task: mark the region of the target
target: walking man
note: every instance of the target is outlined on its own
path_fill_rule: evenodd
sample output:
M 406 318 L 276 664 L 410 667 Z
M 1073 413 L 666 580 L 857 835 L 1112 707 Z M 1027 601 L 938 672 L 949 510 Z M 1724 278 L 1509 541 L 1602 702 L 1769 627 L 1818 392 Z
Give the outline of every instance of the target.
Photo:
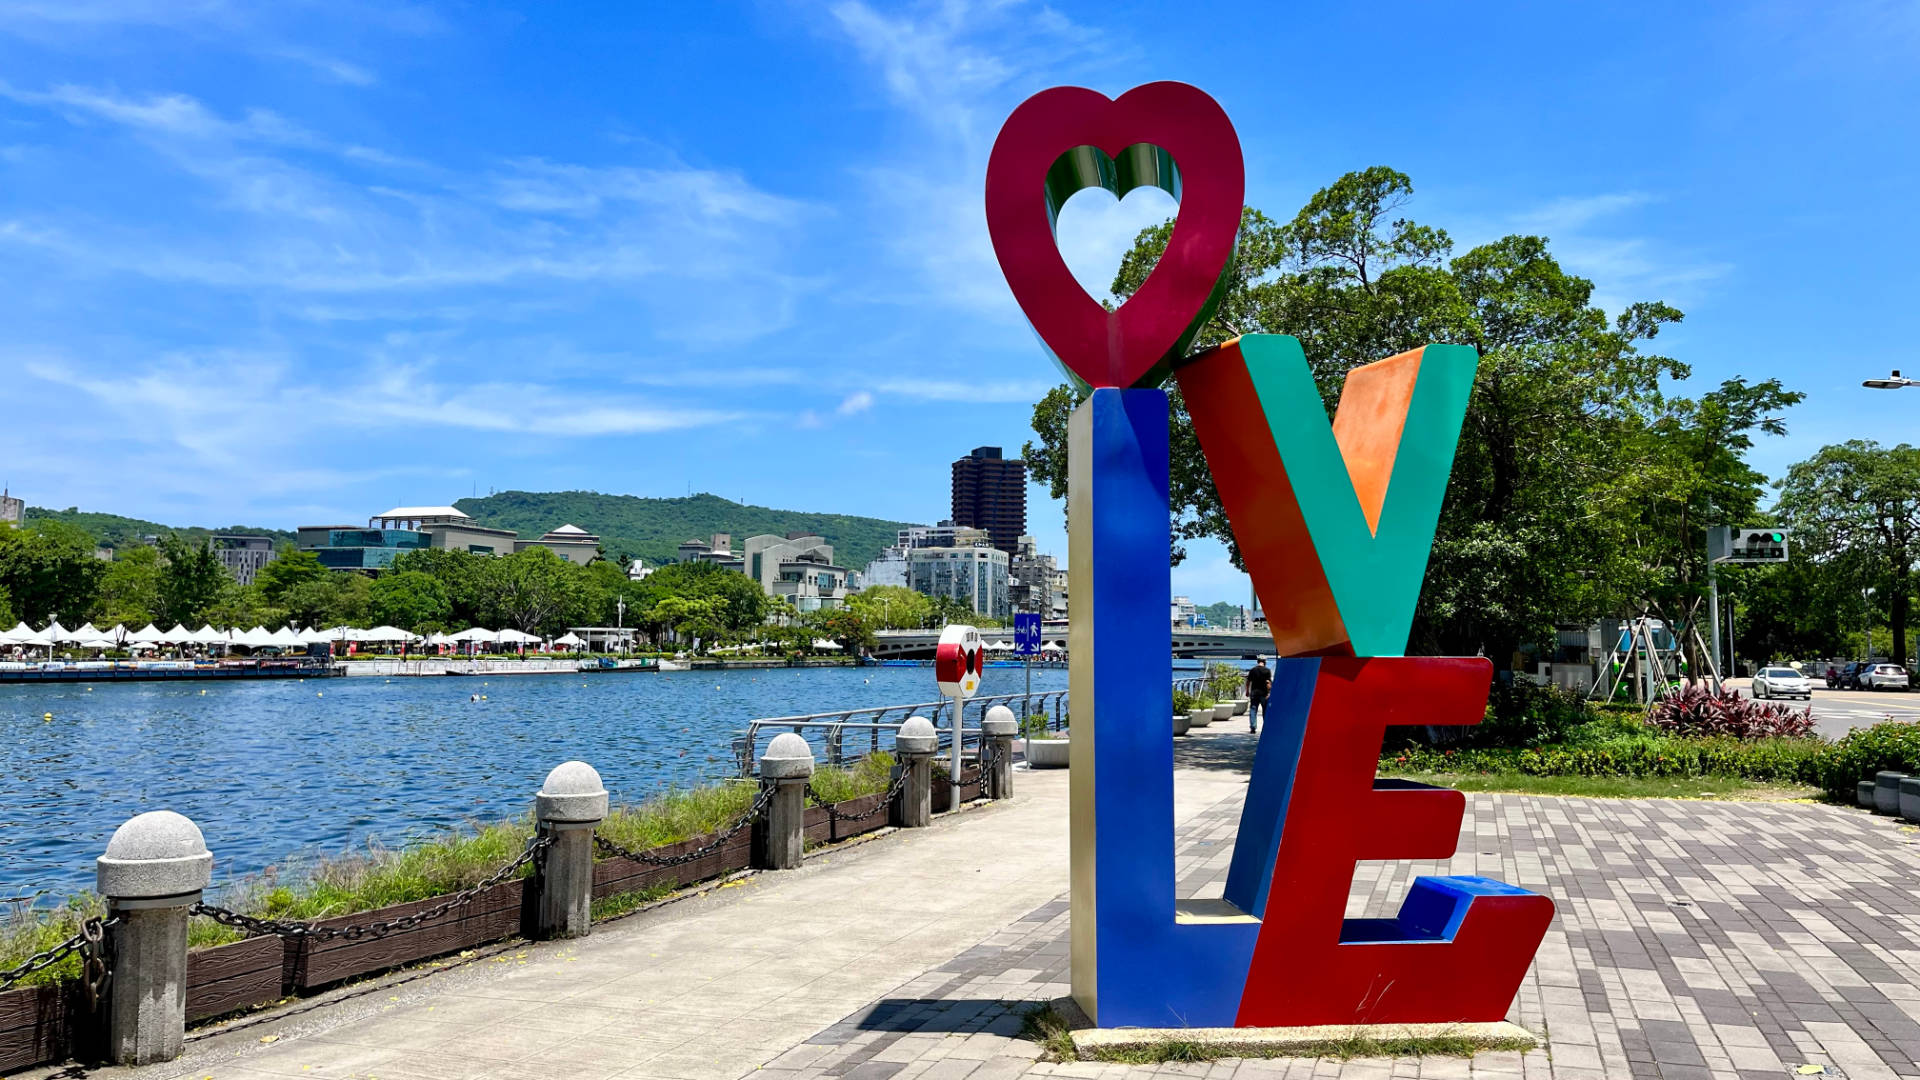
M 1264 659 L 1259 657 L 1253 667 L 1246 672 L 1245 683 L 1246 693 L 1249 700 L 1248 715 L 1250 732 L 1257 733 L 1259 721 L 1270 692 L 1272 680 L 1272 671 L 1267 667 Z

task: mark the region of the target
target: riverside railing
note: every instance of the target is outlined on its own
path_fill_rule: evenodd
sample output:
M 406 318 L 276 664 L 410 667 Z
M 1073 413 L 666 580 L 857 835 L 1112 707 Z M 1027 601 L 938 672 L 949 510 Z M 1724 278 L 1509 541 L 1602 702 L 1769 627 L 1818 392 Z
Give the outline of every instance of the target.
M 814 786 L 815 759 L 807 742 L 791 733 L 775 737 L 757 761 L 758 791 L 749 809 L 709 833 L 641 851 L 624 847 L 602 834 L 611 798 L 596 769 L 574 760 L 553 769 L 533 797 L 535 830 L 518 852 L 476 883 L 456 892 L 324 919 L 295 921 L 232 909 L 204 900 L 214 861 L 199 827 L 183 815 L 163 810 L 139 814 L 116 831 L 95 863 L 105 916 L 87 919 L 71 938 L 0 971 L 0 1072 L 73 1056 L 136 1065 L 179 1057 L 188 1025 L 499 940 L 573 938 L 591 933 L 595 901 L 642 897 L 751 869 L 784 870 L 802 865 L 809 843 L 831 843 L 889 827 L 922 828 L 932 824 L 935 804 L 950 810 L 977 799 L 1004 799 L 1012 796 L 1011 748 L 1017 725 L 1010 710 L 985 718 L 987 742 L 979 763 L 953 782 L 933 769 L 935 734 L 925 718 L 904 725 L 893 775 L 886 789 L 832 803 Z M 197 916 L 243 932 L 241 941 L 190 950 L 188 924 Z M 77 958 L 77 972 L 56 983 L 27 984 L 26 980 Z
M 953 729 L 945 722 L 953 704 L 948 699 L 933 702 L 854 709 L 752 720 L 732 744 L 740 776 L 752 776 L 763 736 L 787 732 L 800 735 L 833 766 L 846 765 L 883 750 L 892 751 L 901 725 L 915 715 L 933 721 L 941 749 L 950 748 Z M 961 734 L 963 757 L 971 744 L 977 753 L 980 738 L 978 720 L 995 706 L 1005 706 L 1023 718 L 1039 714 L 1046 715 L 1049 732 L 1067 727 L 1069 690 L 976 697 L 965 702 L 962 715 Z M 1204 678 L 1173 680 L 1173 690 L 1197 691 Z

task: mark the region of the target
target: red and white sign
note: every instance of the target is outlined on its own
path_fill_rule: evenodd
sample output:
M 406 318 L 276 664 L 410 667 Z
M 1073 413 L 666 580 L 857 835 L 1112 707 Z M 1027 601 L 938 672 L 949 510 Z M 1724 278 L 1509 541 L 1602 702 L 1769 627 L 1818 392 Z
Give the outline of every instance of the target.
M 976 627 L 960 625 L 949 625 L 944 628 L 938 644 L 935 661 L 935 673 L 940 692 L 945 697 L 971 698 L 978 691 L 984 666 L 985 652 L 981 637 Z

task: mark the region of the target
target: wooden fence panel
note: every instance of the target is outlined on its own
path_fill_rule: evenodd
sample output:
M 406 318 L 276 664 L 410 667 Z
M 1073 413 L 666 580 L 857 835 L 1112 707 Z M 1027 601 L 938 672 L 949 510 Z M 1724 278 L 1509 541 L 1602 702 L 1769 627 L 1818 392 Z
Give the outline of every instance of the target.
M 337 938 L 331 940 L 297 939 L 288 982 L 295 990 L 312 991 L 342 980 L 522 935 L 528 878 L 498 884 L 480 893 L 469 905 L 408 930 L 392 932 L 383 937 L 365 936 L 357 940 Z M 394 919 L 436 906 L 444 896 L 318 922 L 320 927 L 342 927 Z
M 186 1002 L 187 1020 L 193 1022 L 276 1000 L 284 995 L 286 971 L 293 948 L 291 943 L 276 936 L 262 936 L 216 947 L 192 951 L 188 955 Z
M 37 986 L 0 993 L 0 1070 L 11 1071 L 46 1062 L 61 1060 L 71 1055 L 75 1042 L 71 991 L 60 986 Z

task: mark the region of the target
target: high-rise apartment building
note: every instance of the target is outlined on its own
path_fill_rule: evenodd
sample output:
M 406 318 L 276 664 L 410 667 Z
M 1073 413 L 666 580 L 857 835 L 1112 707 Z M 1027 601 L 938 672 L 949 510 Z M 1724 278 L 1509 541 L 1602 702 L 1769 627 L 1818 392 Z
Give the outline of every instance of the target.
M 1011 556 L 1016 551 L 1019 539 L 1025 532 L 1026 467 L 1023 460 L 1003 458 L 1001 447 L 978 447 L 952 464 L 952 521 L 959 525 L 988 530 L 995 547 Z

